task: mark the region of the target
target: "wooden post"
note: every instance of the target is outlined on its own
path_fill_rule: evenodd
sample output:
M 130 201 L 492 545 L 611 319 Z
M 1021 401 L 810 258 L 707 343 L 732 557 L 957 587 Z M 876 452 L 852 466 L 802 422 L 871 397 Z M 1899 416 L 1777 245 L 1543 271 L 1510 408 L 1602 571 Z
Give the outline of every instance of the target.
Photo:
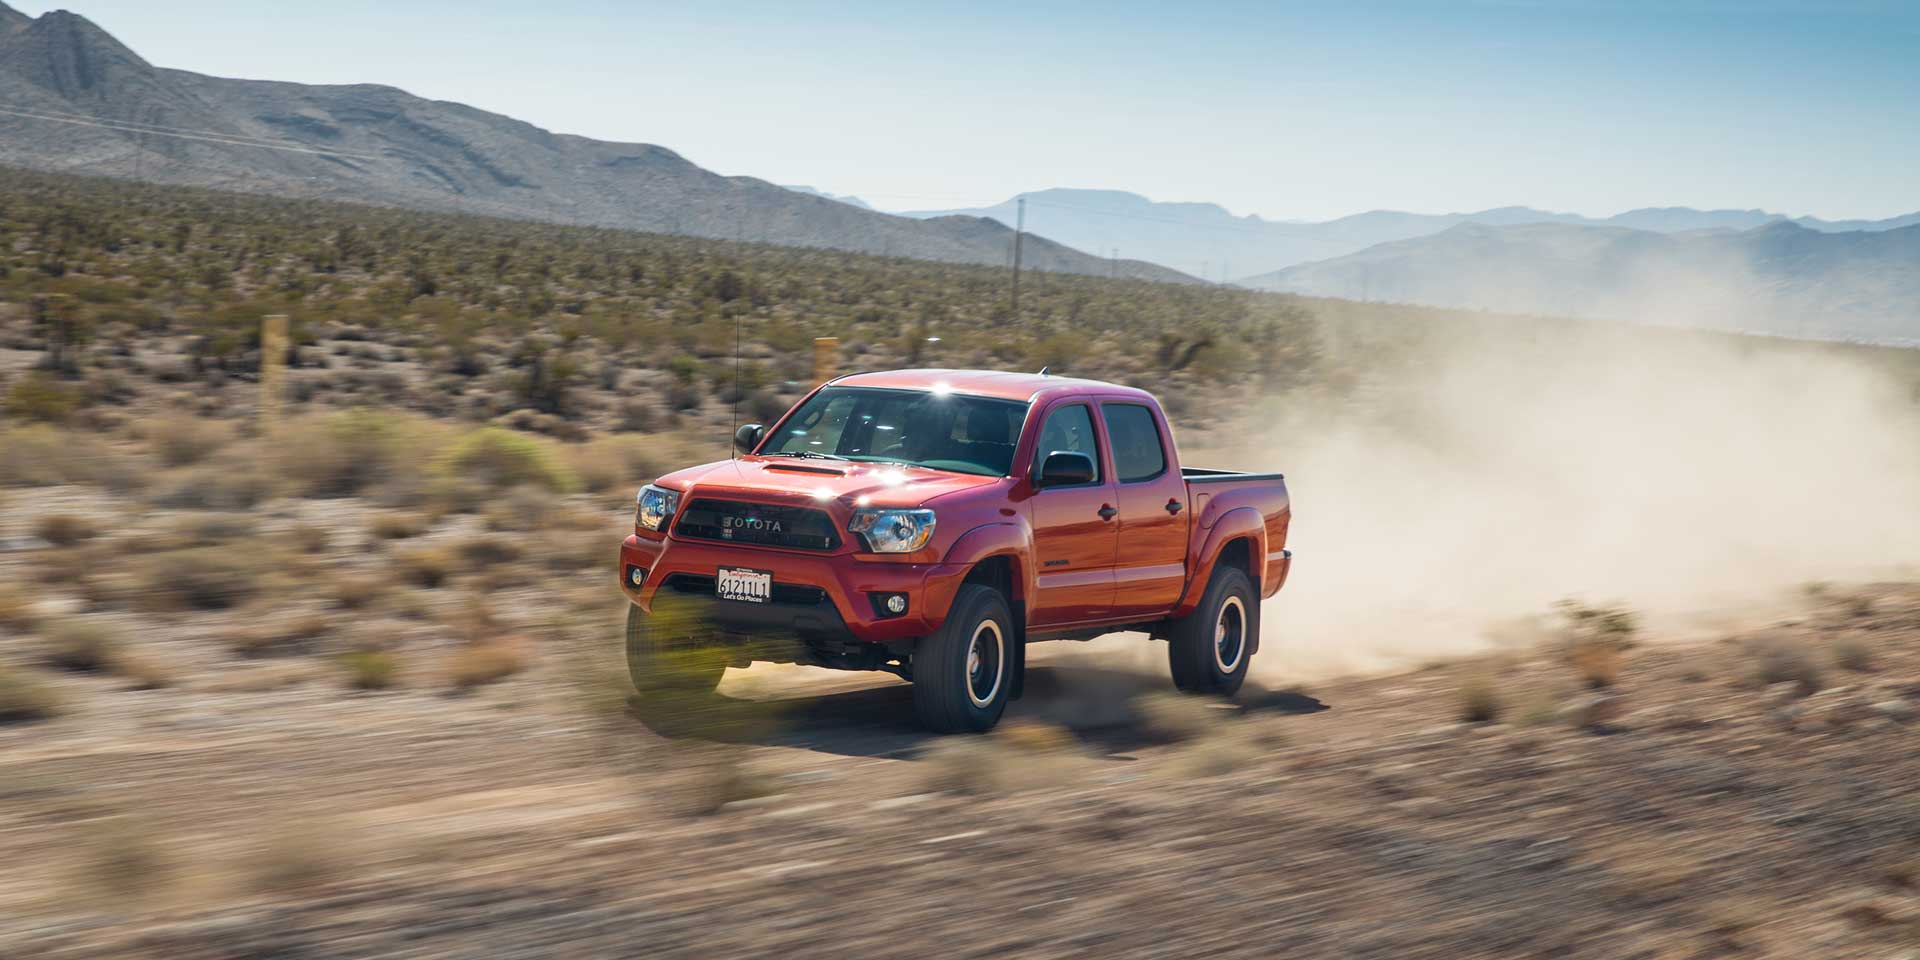
M 270 433 L 278 424 L 284 392 L 284 371 L 289 332 L 289 318 L 285 315 L 268 315 L 263 318 L 261 341 L 259 422 L 263 433 Z
M 838 337 L 816 337 L 814 343 L 814 362 L 813 377 L 814 385 L 817 386 L 836 376 Z

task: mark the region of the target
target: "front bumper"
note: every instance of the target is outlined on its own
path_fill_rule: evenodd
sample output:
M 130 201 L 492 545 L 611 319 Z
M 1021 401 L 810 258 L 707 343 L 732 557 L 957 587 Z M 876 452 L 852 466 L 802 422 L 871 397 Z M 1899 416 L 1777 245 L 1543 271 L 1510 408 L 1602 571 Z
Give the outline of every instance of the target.
M 668 537 L 658 540 L 628 535 L 620 551 L 619 580 L 630 601 L 651 613 L 656 600 L 666 596 L 701 606 L 709 620 L 724 628 L 758 632 L 789 632 L 809 640 L 885 643 L 921 637 L 939 628 L 968 569 L 957 565 L 862 561 L 844 553 L 810 555 L 800 551 L 741 547 Z M 710 583 L 722 565 L 772 571 L 775 586 L 773 601 L 766 604 L 718 600 Z M 901 593 L 909 599 L 906 614 L 881 617 L 870 598 L 877 593 Z M 638 588 L 630 580 L 635 567 L 647 573 Z

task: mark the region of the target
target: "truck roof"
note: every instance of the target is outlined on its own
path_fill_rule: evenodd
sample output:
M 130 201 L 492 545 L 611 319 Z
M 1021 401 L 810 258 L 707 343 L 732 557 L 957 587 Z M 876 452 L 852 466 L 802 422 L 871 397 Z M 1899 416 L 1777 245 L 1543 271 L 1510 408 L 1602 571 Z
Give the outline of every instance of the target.
M 1147 392 L 1139 389 L 1095 380 L 1030 373 L 955 369 L 910 369 L 852 374 L 832 381 L 833 385 L 884 388 L 925 390 L 942 384 L 956 393 L 1030 402 L 1044 392 L 1062 390 L 1078 393 L 1116 394 L 1151 399 Z

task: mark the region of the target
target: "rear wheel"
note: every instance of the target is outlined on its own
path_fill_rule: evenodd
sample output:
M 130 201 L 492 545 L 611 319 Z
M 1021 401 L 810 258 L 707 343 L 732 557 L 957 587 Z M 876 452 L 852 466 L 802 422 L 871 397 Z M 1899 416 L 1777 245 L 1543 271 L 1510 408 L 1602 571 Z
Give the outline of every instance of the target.
M 1182 691 L 1229 696 L 1238 691 L 1244 681 L 1255 638 L 1259 635 L 1259 604 L 1247 572 L 1237 568 L 1216 569 L 1194 613 L 1175 622 L 1170 633 L 1169 660 L 1174 682 Z
M 915 708 L 920 719 L 929 729 L 945 733 L 987 731 L 998 722 L 1007 704 L 1013 664 L 1018 660 L 1012 645 L 1018 642 L 1007 601 L 996 591 L 980 584 L 962 586 L 941 629 L 920 640 L 912 657 Z

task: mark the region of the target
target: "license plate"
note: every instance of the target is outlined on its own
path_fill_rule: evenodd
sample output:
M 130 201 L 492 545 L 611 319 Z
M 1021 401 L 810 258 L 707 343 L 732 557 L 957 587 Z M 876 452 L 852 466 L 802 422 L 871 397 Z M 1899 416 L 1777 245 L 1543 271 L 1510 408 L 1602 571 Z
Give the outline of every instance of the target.
M 761 603 L 768 603 L 771 598 L 771 572 L 742 568 L 722 568 L 718 569 L 716 580 L 716 592 L 719 599 Z

